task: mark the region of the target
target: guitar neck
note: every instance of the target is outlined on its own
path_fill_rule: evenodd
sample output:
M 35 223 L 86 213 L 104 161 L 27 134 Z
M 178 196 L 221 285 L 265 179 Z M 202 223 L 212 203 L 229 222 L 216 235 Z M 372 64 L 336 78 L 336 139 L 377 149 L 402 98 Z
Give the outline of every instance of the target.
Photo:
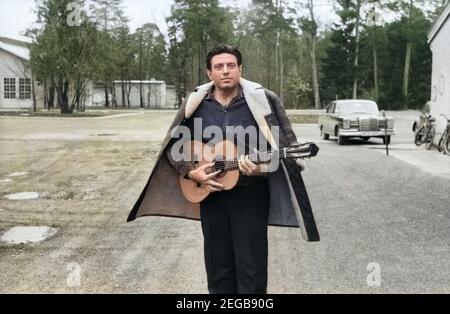
M 283 159 L 292 158 L 292 155 L 285 149 L 281 149 L 276 151 L 270 152 L 262 152 L 262 153 L 247 155 L 250 161 L 257 165 L 270 163 L 273 159 Z M 239 168 L 238 158 L 234 157 L 236 158 L 219 161 L 216 161 L 215 170 L 223 170 L 225 171 L 238 170 Z M 305 154 L 302 158 L 310 157 L 310 148 L 306 148 L 302 149 Z

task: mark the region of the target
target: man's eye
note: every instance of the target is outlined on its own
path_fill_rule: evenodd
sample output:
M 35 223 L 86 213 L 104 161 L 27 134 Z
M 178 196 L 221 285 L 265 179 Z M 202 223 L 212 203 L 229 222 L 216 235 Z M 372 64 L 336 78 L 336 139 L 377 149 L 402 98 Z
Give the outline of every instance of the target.
M 223 68 L 223 66 L 222 65 L 218 65 L 214 67 L 216 70 L 219 70 Z
M 232 69 L 236 67 L 236 64 L 232 63 L 233 64 L 228 64 L 228 68 L 231 68 Z

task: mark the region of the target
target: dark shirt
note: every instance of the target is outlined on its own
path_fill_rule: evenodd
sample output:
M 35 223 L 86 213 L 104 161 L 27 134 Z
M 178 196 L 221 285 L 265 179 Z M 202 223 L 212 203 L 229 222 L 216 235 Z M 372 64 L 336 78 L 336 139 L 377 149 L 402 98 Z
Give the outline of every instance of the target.
M 238 154 L 253 154 L 253 148 L 258 148 L 259 128 L 248 106 L 243 94 L 241 86 L 238 95 L 234 97 L 228 105 L 224 106 L 217 101 L 214 97 L 214 88 L 209 92 L 192 116 L 183 123 L 190 129 L 192 138 L 191 139 L 203 141 L 205 143 L 212 141 L 230 139 L 238 146 Z M 203 137 L 205 129 L 212 126 L 216 126 L 220 128 L 222 137 L 217 139 L 214 134 L 210 137 Z M 184 176 L 196 166 L 191 162 L 182 161 L 179 163 L 184 163 L 180 175 Z M 250 126 L 253 126 L 258 135 L 255 139 L 245 135 L 245 129 Z M 201 120 L 201 128 L 195 129 L 194 122 L 196 118 Z M 238 185 L 244 185 L 247 180 L 245 176 L 241 176 Z M 166 155 L 173 165 L 169 152 L 171 144 L 166 151 Z M 231 129 L 226 127 L 234 127 L 240 126 L 243 128 Z M 197 127 L 199 121 L 197 119 Z
M 190 118 L 185 122 L 195 139 L 201 140 L 205 143 L 211 141 L 215 142 L 214 135 L 209 137 L 204 137 L 204 131 L 209 127 L 215 126 L 220 128 L 222 132 L 218 140 L 222 140 L 229 139 L 234 141 L 235 145 L 242 144 L 242 149 L 238 154 L 248 154 L 253 151 L 253 148 L 258 148 L 257 143 L 255 138 L 244 138 L 244 132 L 247 127 L 253 127 L 256 132 L 260 131 L 254 119 L 241 90 L 240 88 L 239 94 L 231 100 L 231 101 L 226 107 L 221 104 L 213 97 L 213 90 L 206 96 L 201 104 Z M 194 122 L 196 118 L 202 121 L 201 128 L 195 129 Z M 240 126 L 243 128 L 233 128 Z

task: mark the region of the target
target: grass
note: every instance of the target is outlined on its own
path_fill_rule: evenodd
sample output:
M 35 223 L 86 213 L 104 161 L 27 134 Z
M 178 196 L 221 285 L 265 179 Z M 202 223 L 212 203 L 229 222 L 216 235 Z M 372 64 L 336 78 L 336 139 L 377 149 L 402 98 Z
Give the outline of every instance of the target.
M 32 116 L 41 117 L 98 117 L 112 115 L 117 114 L 110 112 L 77 112 L 70 114 L 63 114 L 59 111 L 38 110 L 36 112 L 32 110 L 25 111 L 0 111 L 0 116 L 21 116 L 34 117 Z
M 288 114 L 288 117 L 291 122 L 292 123 L 307 124 L 311 124 L 318 123 L 319 115 L 315 114 Z

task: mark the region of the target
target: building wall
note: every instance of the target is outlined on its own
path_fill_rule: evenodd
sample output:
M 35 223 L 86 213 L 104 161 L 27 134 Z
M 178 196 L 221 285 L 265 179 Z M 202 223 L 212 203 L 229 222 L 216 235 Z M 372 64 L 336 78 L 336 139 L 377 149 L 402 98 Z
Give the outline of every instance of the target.
M 167 108 L 166 99 L 166 86 L 165 82 L 161 81 L 150 82 L 146 81 L 147 82 L 142 83 L 142 93 L 144 105 L 144 108 L 156 109 L 161 108 Z M 130 104 L 131 108 L 140 108 L 140 84 L 135 81 L 129 83 L 125 83 L 131 87 L 130 94 Z M 127 106 L 127 104 L 122 104 L 122 85 L 120 82 L 116 82 L 115 86 L 115 90 L 117 99 L 118 106 Z M 93 96 L 94 104 L 104 101 L 104 92 L 94 88 Z
M 6 109 L 4 108 L 12 109 L 33 108 L 33 104 L 32 93 L 30 99 L 19 99 L 19 78 L 31 78 L 30 72 L 26 70 L 25 65 L 23 60 L 7 52 L 0 49 L 0 109 Z M 4 83 L 4 78 L 16 78 L 16 98 L 10 99 L 5 98 Z M 38 100 L 37 98 L 37 103 L 39 107 L 43 106 L 43 101 L 41 102 L 38 101 L 42 98 L 42 91 L 39 86 L 35 86 Z
M 438 136 L 434 137 L 437 142 L 438 141 L 446 125 L 446 120 L 439 114 L 445 114 L 450 119 L 450 39 L 450 16 L 444 23 L 432 41 L 430 47 L 433 55 L 432 66 L 431 114 L 436 118 L 436 129 Z

